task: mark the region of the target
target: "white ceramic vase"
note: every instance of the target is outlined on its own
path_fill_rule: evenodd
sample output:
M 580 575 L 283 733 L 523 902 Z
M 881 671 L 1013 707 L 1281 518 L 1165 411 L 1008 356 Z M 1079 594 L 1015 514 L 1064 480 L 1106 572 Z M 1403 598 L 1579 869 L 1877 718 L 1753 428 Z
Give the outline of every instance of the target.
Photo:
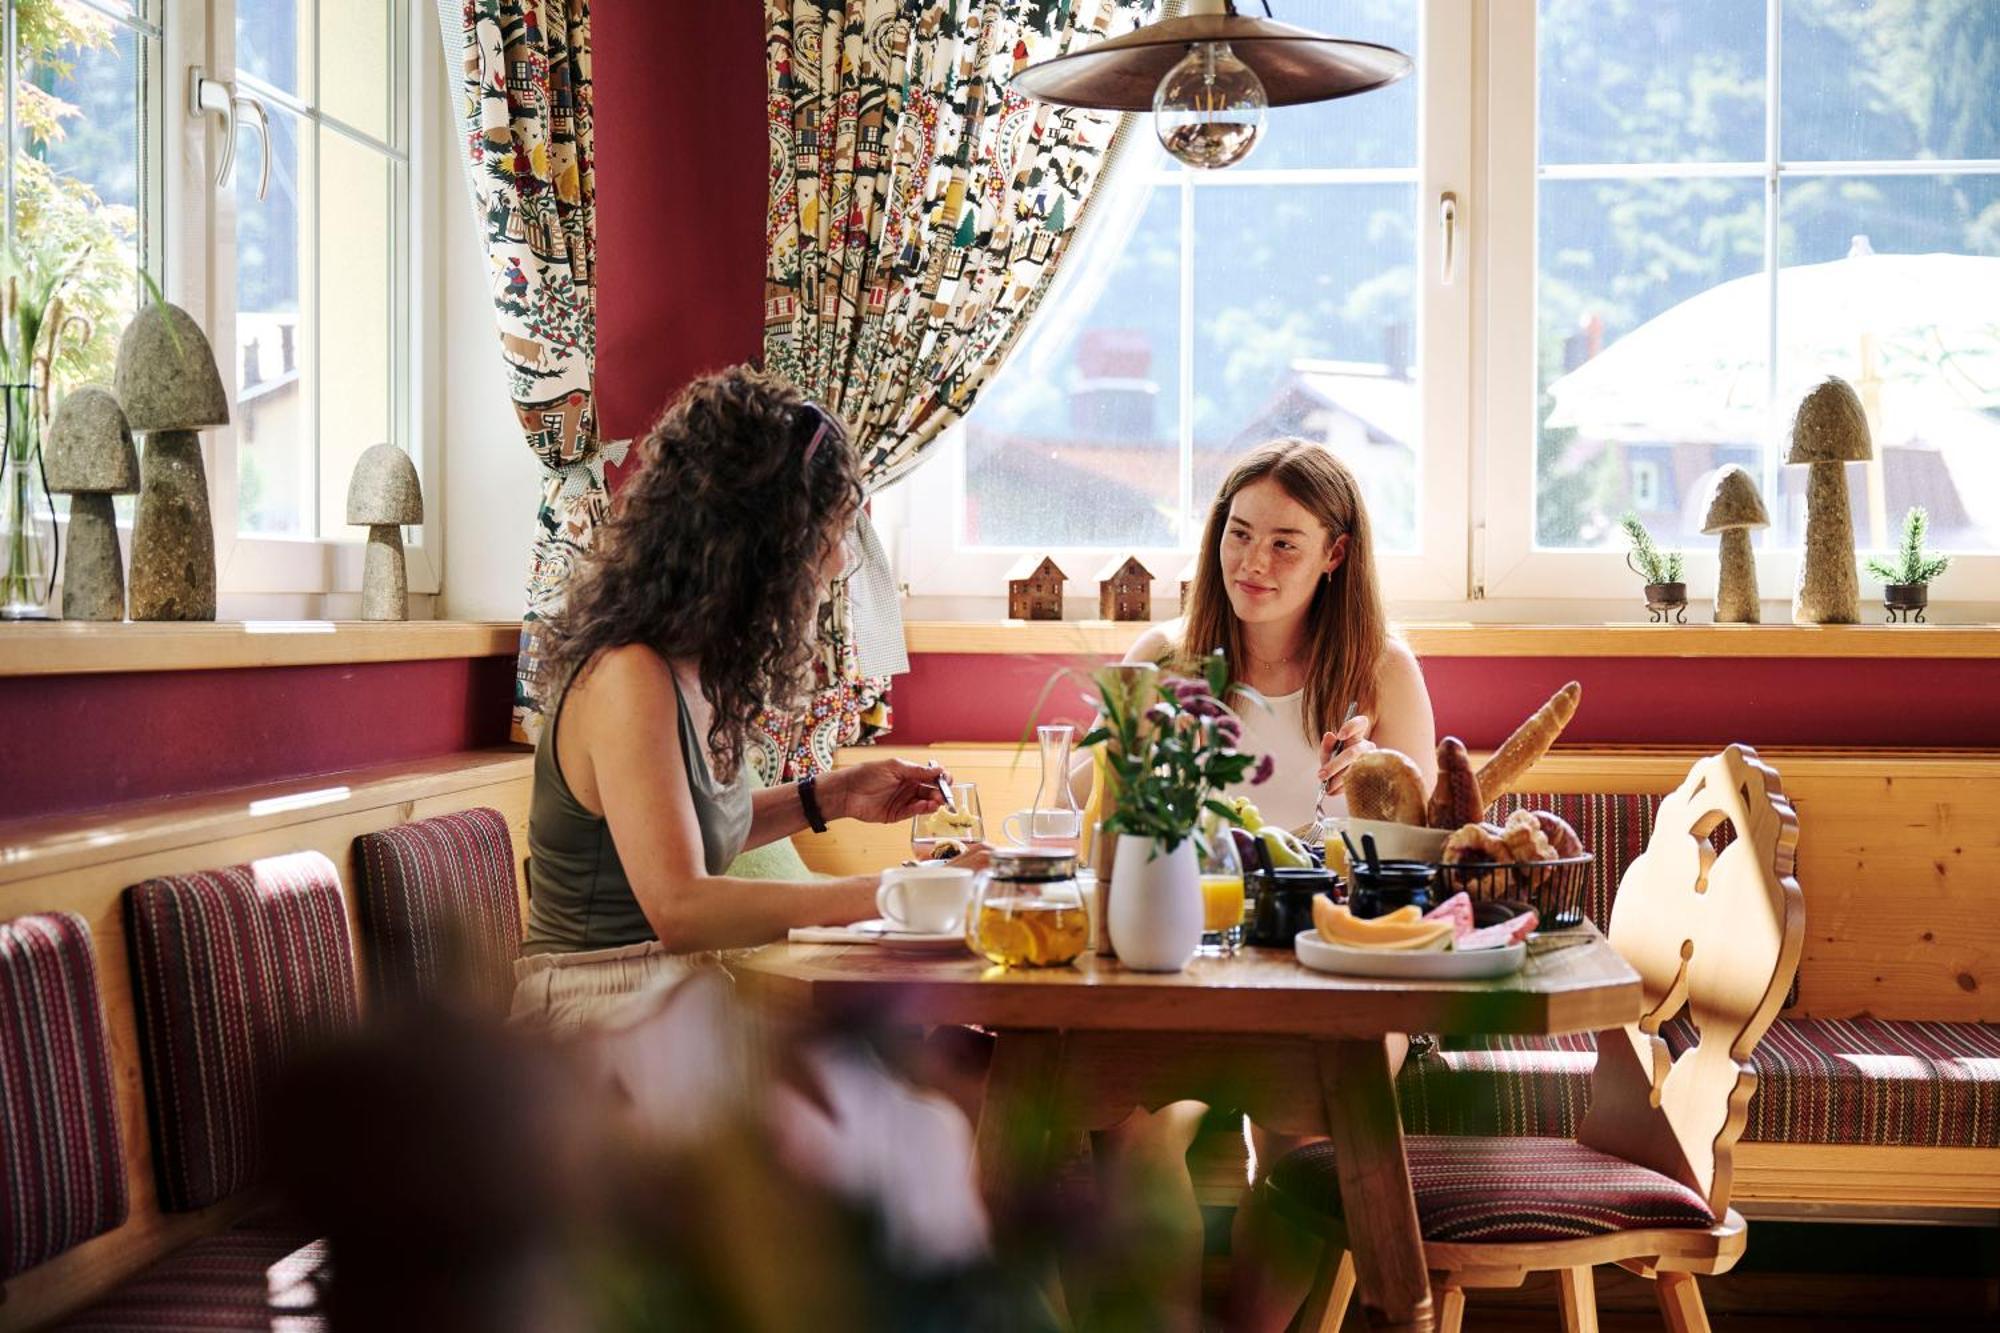
M 1171 853 L 1161 852 L 1151 838 L 1124 833 L 1119 837 L 1108 904 L 1108 929 L 1111 946 L 1122 964 L 1139 971 L 1178 971 L 1185 967 L 1200 946 L 1204 915 L 1194 840 L 1186 837 Z

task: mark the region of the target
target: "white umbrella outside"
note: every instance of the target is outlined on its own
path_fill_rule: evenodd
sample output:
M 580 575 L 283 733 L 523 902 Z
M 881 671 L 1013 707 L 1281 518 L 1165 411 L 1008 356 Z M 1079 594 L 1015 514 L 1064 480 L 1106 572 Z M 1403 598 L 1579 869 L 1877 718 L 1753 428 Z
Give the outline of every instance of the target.
M 1942 417 L 2000 408 L 2000 258 L 1951 254 L 1877 255 L 1859 235 L 1848 257 L 1835 261 L 1781 268 L 1778 273 L 1777 413 L 1767 400 L 1769 291 L 1764 273 L 1724 282 L 1661 313 L 1551 385 L 1550 427 L 1573 427 L 1585 438 L 1610 441 L 1763 444 L 1806 390 L 1829 374 L 1848 380 L 1861 395 L 1879 444 L 1919 438 Z M 1870 465 L 1871 525 L 1881 527 L 1880 463 Z

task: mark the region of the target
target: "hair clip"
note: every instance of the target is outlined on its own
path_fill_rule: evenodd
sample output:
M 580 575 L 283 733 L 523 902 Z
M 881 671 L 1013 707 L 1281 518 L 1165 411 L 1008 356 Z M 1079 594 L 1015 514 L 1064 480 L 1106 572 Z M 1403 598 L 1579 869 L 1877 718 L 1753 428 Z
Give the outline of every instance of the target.
M 818 419 L 818 423 L 804 452 L 803 467 L 809 468 L 814 457 L 832 427 L 832 420 L 828 413 L 815 402 L 808 400 L 805 405 Z

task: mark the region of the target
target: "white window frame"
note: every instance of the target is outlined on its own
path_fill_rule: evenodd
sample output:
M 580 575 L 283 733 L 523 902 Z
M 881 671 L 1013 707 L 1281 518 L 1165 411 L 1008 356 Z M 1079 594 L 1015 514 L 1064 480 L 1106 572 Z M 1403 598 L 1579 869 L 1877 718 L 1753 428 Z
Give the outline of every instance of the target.
M 1378 553 L 1378 568 L 1386 593 L 1399 600 L 1455 601 L 1465 596 L 1469 533 L 1462 519 L 1469 501 L 1469 381 L 1439 369 L 1467 364 L 1472 285 L 1464 237 L 1472 180 L 1471 99 L 1473 36 L 1461 0 L 1421 0 L 1416 185 L 1418 278 L 1415 348 L 1421 391 L 1417 485 L 1417 553 Z M 964 512 L 963 430 L 955 425 L 933 446 L 938 454 L 884 493 L 876 511 L 879 525 L 891 532 L 900 578 L 917 597 L 992 597 L 1004 595 L 1006 572 L 1024 553 L 1052 555 L 1069 576 L 1071 597 L 1094 596 L 1093 575 L 1110 558 L 1137 555 L 1154 574 L 1156 615 L 1178 606 L 1179 573 L 1195 553 L 1191 545 L 1173 548 L 1033 548 L 960 545 L 957 520 Z M 1183 174 L 1181 323 L 1191 325 L 1192 277 L 1188 264 L 1193 191 L 1257 183 L 1254 167 Z M 1208 497 L 1188 495 L 1192 339 L 1182 338 L 1181 499 L 1197 540 Z M 1306 184 L 1409 183 L 1413 172 L 1401 169 L 1284 170 L 1285 180 Z M 1447 193 L 1456 200 L 1455 270 L 1449 282 L 1442 273 L 1444 236 L 1440 205 Z M 1134 115 L 1125 133 L 1151 135 L 1150 116 Z
M 1622 167 L 1568 166 L 1538 169 L 1537 6 L 1530 0 L 1487 0 L 1486 223 L 1474 241 L 1484 257 L 1486 318 L 1477 333 L 1486 379 L 1472 447 L 1487 467 L 1473 519 L 1475 548 L 1485 554 L 1471 595 L 1508 599 L 1617 599 L 1630 604 L 1638 589 L 1621 550 L 1562 550 L 1535 547 L 1537 201 L 1539 179 L 1564 177 L 1708 176 L 1764 181 L 1766 196 L 1764 271 L 1771 271 L 1778 257 L 1780 188 L 1786 180 L 1837 175 L 2000 174 L 2000 163 L 1942 161 L 1787 161 L 1778 153 L 1782 86 L 1780 0 L 1766 0 L 1766 137 L 1761 162 Z M 2000 553 L 1958 553 L 1939 602 L 1985 602 L 2000 596 Z M 1784 597 L 1797 581 L 1798 551 L 1758 546 L 1759 585 L 1764 598 Z M 1685 546 L 1685 580 L 1698 598 L 1711 596 L 1719 575 L 1717 543 L 1705 540 Z M 1778 450 L 1769 449 L 1758 481 L 1765 496 L 1778 494 Z M 1772 402 L 1768 440 L 1782 439 L 1795 404 Z M 1876 580 L 1861 573 L 1864 602 Z M 1770 337 L 1775 391 L 1776 327 Z
M 1636 605 L 1638 586 L 1621 550 L 1538 549 L 1535 544 L 1537 197 L 1541 177 L 1611 175 L 1595 166 L 1538 168 L 1537 7 L 1533 0 L 1422 0 L 1419 82 L 1419 364 L 1423 378 L 1418 556 L 1381 556 L 1383 589 L 1400 611 L 1475 618 L 1578 619 Z M 902 579 L 913 596 L 957 603 L 1003 596 L 1006 570 L 1023 551 L 958 547 L 954 529 L 964 508 L 962 446 L 956 428 L 936 445 L 939 454 L 881 497 L 877 523 L 891 533 Z M 1782 78 L 1778 0 L 1767 0 L 1766 140 L 1761 161 L 1614 169 L 1633 178 L 1662 174 L 1762 179 L 1767 190 L 1766 266 L 1776 262 L 1778 189 L 1786 180 L 1829 175 L 2000 174 L 2000 163 L 1937 161 L 1786 162 L 1777 151 Z M 1954 553 L 1952 572 L 1933 601 L 1983 608 L 2000 598 L 2000 553 Z M 1156 608 L 1177 607 L 1179 574 L 1191 550 L 1132 550 L 1156 573 Z M 1797 551 L 1758 548 L 1760 583 L 1766 598 L 1781 598 L 1797 579 Z M 1701 599 L 1711 594 L 1719 574 L 1716 544 L 1702 540 L 1685 548 L 1685 578 Z M 1047 549 L 1071 576 L 1071 597 L 1091 595 L 1090 576 L 1112 551 Z M 1441 281 L 1439 204 L 1446 191 L 1456 195 L 1457 281 Z M 1776 495 L 1779 463 L 1771 450 L 1759 486 Z M 1793 405 L 1773 403 L 1772 439 L 1781 438 Z M 1247 179 L 1239 170 L 1214 173 L 1215 185 Z M 1875 580 L 1863 573 L 1864 598 Z M 1132 132 L 1150 131 L 1142 116 Z
M 441 156 L 430 124 L 443 93 L 433 8 L 420 0 L 393 0 L 402 10 L 396 32 L 406 49 L 409 83 L 394 92 L 391 124 L 404 126 L 406 223 L 391 246 L 396 262 L 391 302 L 409 311 L 408 342 L 394 353 L 404 369 L 393 411 L 425 488 L 425 522 L 404 529 L 409 591 L 434 595 L 442 581 L 441 333 L 442 321 L 440 172 L 457 179 L 456 164 Z M 197 66 L 209 78 L 236 82 L 234 2 L 230 0 L 167 0 L 163 40 L 166 216 L 179 224 L 169 228 L 163 286 L 166 296 L 189 310 L 208 333 L 232 405 L 241 371 L 235 348 L 234 185 L 215 186 L 214 169 L 225 131 L 219 117 L 191 115 L 188 91 Z M 323 614 L 345 606 L 360 585 L 366 529 L 302 538 L 240 534 L 236 429 L 233 424 L 203 433 L 216 541 L 219 595 L 227 616 L 232 602 L 264 612 Z M 281 95 L 269 103 L 381 149 L 380 143 Z M 237 173 L 259 171 L 263 149 L 245 121 L 238 125 Z M 301 0 L 301 24 L 317 20 L 312 0 Z M 239 90 L 270 99 L 270 90 L 242 82 Z

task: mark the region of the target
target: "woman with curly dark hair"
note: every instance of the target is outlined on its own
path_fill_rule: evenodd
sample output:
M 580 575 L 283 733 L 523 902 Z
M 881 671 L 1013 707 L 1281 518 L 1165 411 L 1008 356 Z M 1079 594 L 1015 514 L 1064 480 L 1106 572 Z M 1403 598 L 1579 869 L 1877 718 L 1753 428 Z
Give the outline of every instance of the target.
M 941 769 L 882 760 L 785 786 L 755 791 L 746 769 L 745 746 L 758 712 L 798 703 L 808 682 L 817 610 L 831 583 L 852 573 L 859 552 L 853 524 L 863 500 L 858 460 L 840 423 L 784 382 L 745 366 L 695 381 L 665 412 L 641 445 L 641 460 L 559 616 L 547 623 L 542 675 L 547 720 L 537 748 L 529 833 L 531 904 L 516 1010 L 560 1023 L 581 1018 L 594 1003 L 680 972 L 680 955 L 778 940 L 793 926 L 845 923 L 875 915 L 876 875 L 810 882 L 742 880 L 724 873 L 740 852 L 842 816 L 887 824 L 938 808 Z

